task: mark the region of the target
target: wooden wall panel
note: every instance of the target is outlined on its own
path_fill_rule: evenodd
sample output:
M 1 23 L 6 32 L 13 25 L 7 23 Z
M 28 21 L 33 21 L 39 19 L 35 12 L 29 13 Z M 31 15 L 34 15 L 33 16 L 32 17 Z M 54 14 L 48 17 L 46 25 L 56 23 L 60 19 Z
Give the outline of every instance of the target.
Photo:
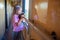
M 47 24 L 48 22 L 48 30 L 51 34 L 52 30 L 53 32 L 54 30 L 57 35 L 57 37 L 60 38 L 60 30 L 59 32 L 60 28 L 60 0 L 49 0 L 49 4 L 48 13 L 48 17 L 47 22 L 48 20 Z M 59 39 L 59 40 L 60 40 L 60 39 Z

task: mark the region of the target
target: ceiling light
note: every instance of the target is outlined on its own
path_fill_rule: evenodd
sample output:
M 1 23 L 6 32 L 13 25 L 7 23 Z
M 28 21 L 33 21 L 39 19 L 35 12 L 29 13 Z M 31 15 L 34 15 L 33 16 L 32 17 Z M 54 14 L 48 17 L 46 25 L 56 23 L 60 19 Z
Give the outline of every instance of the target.
M 43 2 L 39 4 L 40 8 L 43 9 L 47 9 L 48 5 L 48 3 L 47 2 Z
M 39 6 L 35 5 L 35 9 L 38 9 L 38 7 Z

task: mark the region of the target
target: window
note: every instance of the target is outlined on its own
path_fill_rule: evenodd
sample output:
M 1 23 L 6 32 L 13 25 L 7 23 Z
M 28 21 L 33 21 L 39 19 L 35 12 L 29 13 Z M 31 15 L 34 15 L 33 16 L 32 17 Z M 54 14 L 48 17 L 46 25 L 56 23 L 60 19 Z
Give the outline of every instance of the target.
M 25 0 L 25 16 L 28 20 L 29 16 L 29 0 Z

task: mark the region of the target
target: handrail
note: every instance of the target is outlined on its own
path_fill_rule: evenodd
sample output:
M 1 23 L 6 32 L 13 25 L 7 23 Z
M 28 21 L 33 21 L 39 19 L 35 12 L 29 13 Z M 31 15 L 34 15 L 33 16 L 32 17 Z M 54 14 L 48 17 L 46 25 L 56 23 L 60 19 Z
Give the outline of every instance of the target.
M 35 26 L 28 20 L 25 18 L 28 23 L 29 27 L 28 26 L 29 30 L 28 32 L 31 38 L 30 32 L 30 28 L 31 29 L 35 30 L 36 34 L 37 32 L 39 36 L 40 35 L 43 40 L 53 40 L 46 35 L 40 30 Z

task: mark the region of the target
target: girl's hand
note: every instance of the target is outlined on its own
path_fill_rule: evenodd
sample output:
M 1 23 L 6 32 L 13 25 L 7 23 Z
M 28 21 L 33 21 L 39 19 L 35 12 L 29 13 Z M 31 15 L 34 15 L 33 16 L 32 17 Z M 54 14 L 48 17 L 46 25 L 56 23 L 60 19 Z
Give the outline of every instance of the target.
M 24 23 L 26 21 L 24 17 L 23 20 Z

